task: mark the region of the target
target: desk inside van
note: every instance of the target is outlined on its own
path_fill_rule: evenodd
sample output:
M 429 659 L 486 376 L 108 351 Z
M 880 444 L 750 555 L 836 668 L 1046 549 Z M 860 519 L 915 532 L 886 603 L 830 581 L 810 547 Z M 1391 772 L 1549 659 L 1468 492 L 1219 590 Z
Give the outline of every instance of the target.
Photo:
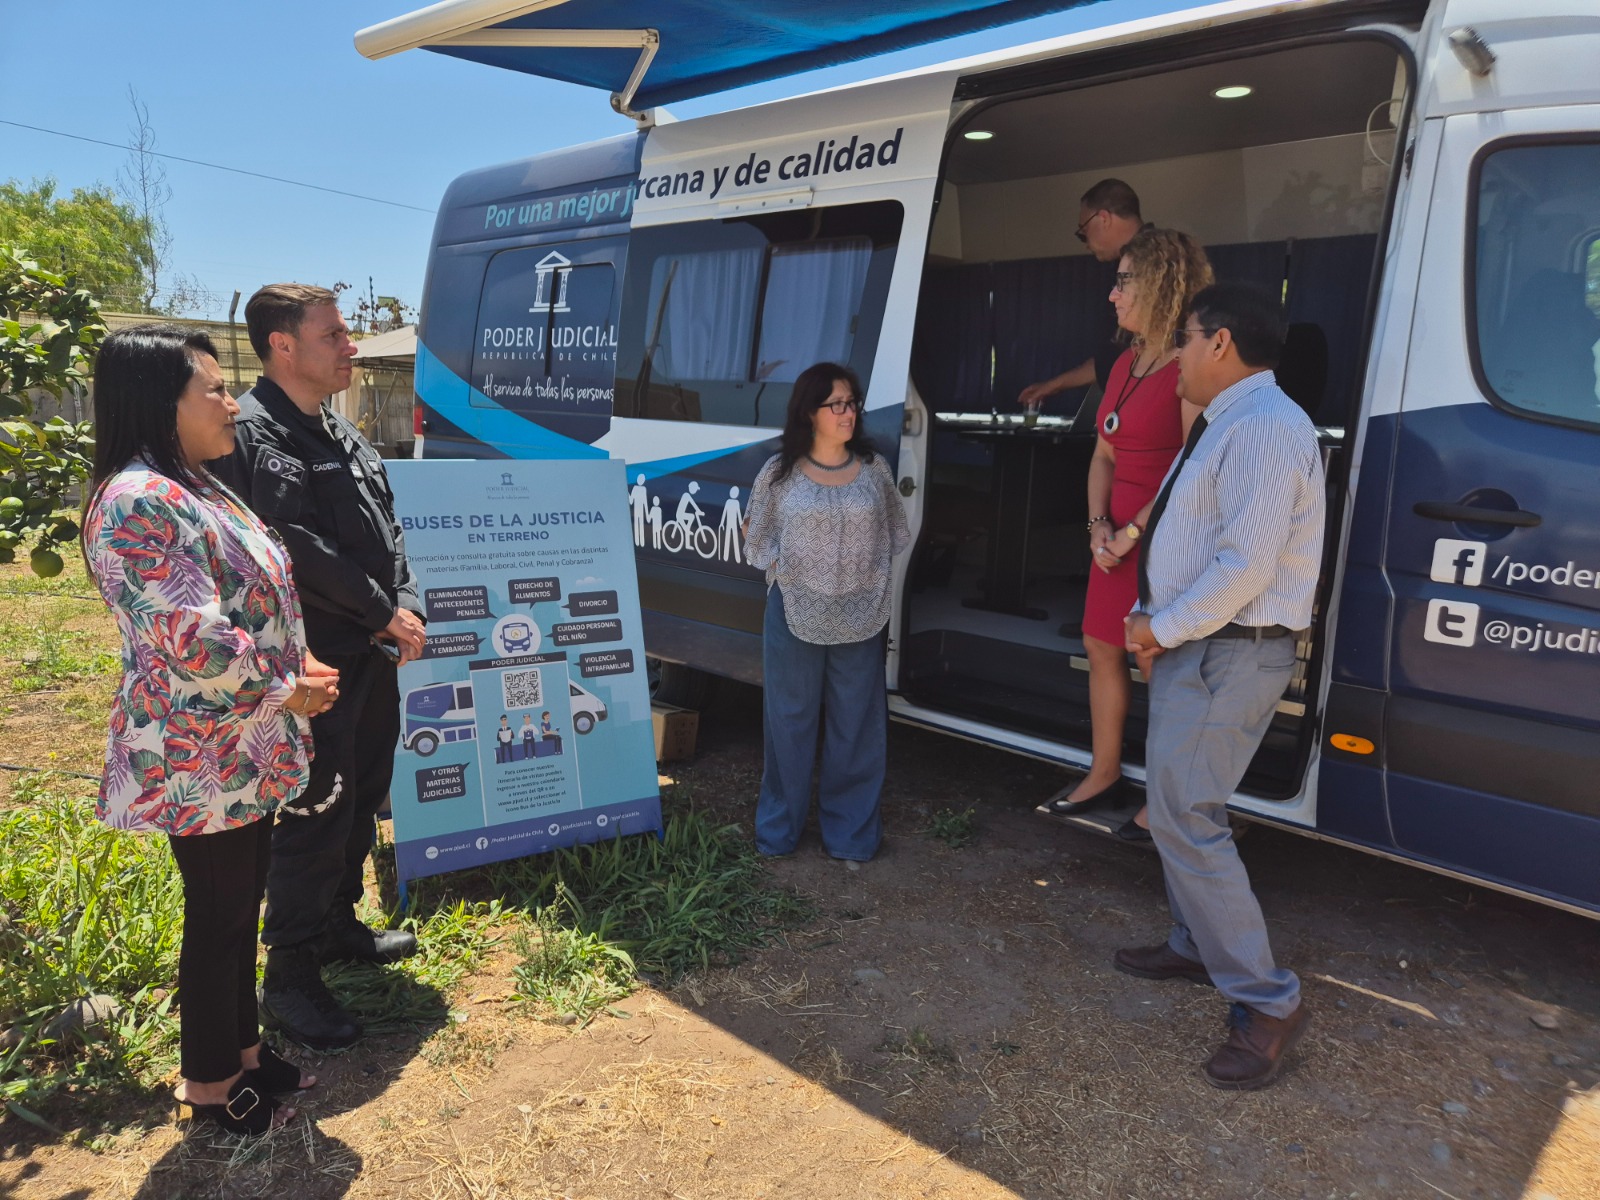
M 984 446 L 990 457 L 991 483 L 990 487 L 991 515 L 984 576 L 979 595 L 962 602 L 968 607 L 1039 620 L 1047 618 L 1046 611 L 1026 604 L 1025 591 L 1028 578 L 1028 547 L 1030 535 L 1038 518 L 1036 496 L 1042 476 L 1041 452 L 1050 448 L 1081 449 L 1085 468 L 1094 443 L 1092 434 L 1074 433 L 1072 418 L 1042 415 L 1030 426 L 1020 413 L 1002 414 L 944 414 L 937 418 L 937 427 Z

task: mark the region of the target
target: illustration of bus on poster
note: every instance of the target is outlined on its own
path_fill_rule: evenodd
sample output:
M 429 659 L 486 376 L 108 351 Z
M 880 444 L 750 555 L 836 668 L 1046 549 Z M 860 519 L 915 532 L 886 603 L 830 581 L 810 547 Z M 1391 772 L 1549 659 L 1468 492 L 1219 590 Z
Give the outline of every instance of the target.
M 662 828 L 627 491 L 621 463 L 598 459 L 574 461 L 397 461 L 387 464 L 396 493 L 397 509 L 429 626 L 425 656 L 400 672 L 402 728 L 392 794 L 399 875 L 409 879 L 616 836 Z

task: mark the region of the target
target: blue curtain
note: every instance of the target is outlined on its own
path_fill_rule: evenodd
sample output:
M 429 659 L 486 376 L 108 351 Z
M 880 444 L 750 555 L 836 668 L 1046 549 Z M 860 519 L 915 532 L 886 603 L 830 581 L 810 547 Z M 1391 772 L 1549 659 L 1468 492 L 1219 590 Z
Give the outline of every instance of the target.
M 994 264 L 994 298 L 995 400 L 1001 411 L 1016 410 L 1018 393 L 1027 385 L 1049 379 L 1087 360 L 1105 345 L 1115 330 L 1114 312 L 1108 299 L 1113 271 L 1087 254 L 1056 258 L 1007 261 Z M 1084 390 L 1074 389 L 1048 398 L 1043 411 L 1068 416 L 1077 412 Z
M 930 267 L 923 276 L 912 356 L 912 379 L 932 412 L 988 412 L 991 408 L 992 289 L 990 264 L 984 263 L 945 267 Z
M 1281 297 L 1285 279 L 1288 244 L 1283 241 L 1257 243 L 1230 244 L 1206 247 L 1216 282 L 1242 282 L 1256 284 Z
M 1376 235 L 1349 235 L 1335 237 L 1298 239 L 1292 242 L 1288 281 L 1288 321 L 1315 324 L 1323 330 L 1328 344 L 1328 378 L 1324 401 L 1312 418 L 1320 424 L 1344 424 L 1360 381 L 1356 375 L 1364 339 L 1366 293 L 1375 251 Z
M 1108 299 L 1111 269 L 1085 255 L 930 268 L 923 280 L 912 363 L 913 379 L 934 412 L 1014 411 L 1018 392 L 1028 384 L 1053 377 L 1091 357 L 1114 334 L 1114 314 Z M 1317 325 L 1327 337 L 1329 362 L 1325 399 L 1314 417 L 1320 423 L 1341 423 L 1356 386 L 1356 364 L 1362 343 L 1366 288 L 1376 241 L 1373 235 L 1349 236 L 1213 246 L 1206 248 L 1217 280 L 1254 283 L 1287 298 L 1287 320 Z M 1046 412 L 1075 413 L 1083 393 L 1076 391 L 1050 398 Z

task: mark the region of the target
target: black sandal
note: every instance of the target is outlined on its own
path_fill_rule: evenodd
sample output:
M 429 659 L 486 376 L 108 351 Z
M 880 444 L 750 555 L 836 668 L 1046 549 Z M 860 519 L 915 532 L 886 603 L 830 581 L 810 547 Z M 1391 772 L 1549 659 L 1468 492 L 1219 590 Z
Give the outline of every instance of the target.
M 221 1104 L 197 1104 L 187 1101 L 179 1101 L 190 1109 L 192 1118 L 208 1118 L 228 1134 L 254 1137 L 264 1135 L 271 1130 L 277 1104 L 254 1087 L 246 1076 L 242 1076 L 230 1088 L 226 1102 Z
M 259 1091 L 272 1095 L 284 1094 L 303 1090 L 300 1081 L 303 1072 L 299 1066 L 280 1057 L 269 1044 L 263 1041 L 259 1050 L 259 1066 L 245 1070 L 245 1076 Z
M 1078 784 L 1074 784 L 1059 791 L 1034 810 L 1044 815 L 1056 818 L 1070 818 L 1075 817 L 1124 798 L 1128 785 L 1126 777 L 1120 776 L 1117 780 L 1086 800 L 1068 802 L 1066 798 Z

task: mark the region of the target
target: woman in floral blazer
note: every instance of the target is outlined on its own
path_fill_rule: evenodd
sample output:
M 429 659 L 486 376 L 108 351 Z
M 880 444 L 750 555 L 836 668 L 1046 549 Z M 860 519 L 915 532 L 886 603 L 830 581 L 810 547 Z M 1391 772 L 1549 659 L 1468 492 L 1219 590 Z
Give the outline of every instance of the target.
M 309 658 L 287 554 L 268 531 L 199 464 L 232 452 L 237 405 L 228 394 L 208 337 L 147 324 L 108 336 L 99 354 L 95 376 L 96 450 L 91 493 L 83 521 L 84 558 L 122 633 L 123 678 L 113 702 L 97 817 L 114 828 L 167 833 L 184 884 L 185 922 L 179 969 L 182 1075 L 180 1098 L 231 1132 L 259 1134 L 294 1115 L 270 1097 L 316 1082 L 260 1044 L 254 989 L 257 933 L 275 808 L 305 786 L 311 745 L 307 717 L 325 710 L 337 698 L 337 677 Z

